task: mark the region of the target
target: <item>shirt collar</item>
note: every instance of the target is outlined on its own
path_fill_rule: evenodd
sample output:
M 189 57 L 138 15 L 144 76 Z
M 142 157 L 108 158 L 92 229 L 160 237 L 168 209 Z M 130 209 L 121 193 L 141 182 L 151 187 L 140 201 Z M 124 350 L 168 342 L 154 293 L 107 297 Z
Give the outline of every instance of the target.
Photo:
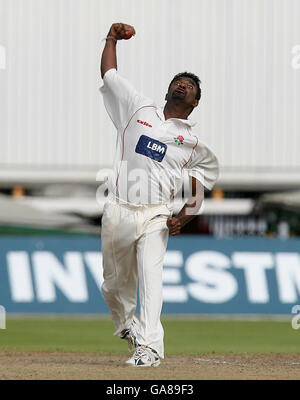
M 196 122 L 192 121 L 189 119 L 188 119 L 171 118 L 168 120 L 171 120 L 175 122 L 179 122 L 178 121 L 190 127 L 192 127 L 196 125 Z M 163 114 L 164 107 L 157 107 L 156 110 L 156 112 L 159 117 L 162 121 L 166 121 L 165 119 L 164 112 Z

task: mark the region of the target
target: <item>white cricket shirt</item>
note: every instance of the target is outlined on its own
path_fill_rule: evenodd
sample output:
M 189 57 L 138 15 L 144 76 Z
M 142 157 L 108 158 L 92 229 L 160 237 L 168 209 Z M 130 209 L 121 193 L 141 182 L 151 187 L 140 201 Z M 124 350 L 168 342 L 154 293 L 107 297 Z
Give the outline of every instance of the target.
M 208 189 L 212 189 L 218 177 L 218 161 L 213 152 L 192 133 L 192 128 L 195 124 L 188 119 L 186 120 L 173 118 L 165 120 L 163 109 L 154 104 L 152 100 L 138 93 L 127 80 L 120 76 L 116 69 L 109 69 L 103 77 L 104 84 L 100 90 L 103 96 L 106 109 L 117 130 L 117 150 L 114 165 L 114 171 L 107 182 L 109 190 L 113 195 L 127 202 L 137 204 L 169 204 L 182 185 L 184 168 L 188 170 L 188 174 L 196 178 Z

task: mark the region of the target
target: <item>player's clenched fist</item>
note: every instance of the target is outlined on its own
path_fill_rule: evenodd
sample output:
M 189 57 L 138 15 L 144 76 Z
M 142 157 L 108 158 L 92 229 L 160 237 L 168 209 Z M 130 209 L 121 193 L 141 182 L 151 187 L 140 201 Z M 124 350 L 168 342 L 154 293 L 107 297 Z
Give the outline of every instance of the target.
M 131 38 L 134 34 L 135 36 L 135 30 L 133 26 L 127 24 L 119 23 L 114 23 L 111 27 L 108 36 L 113 36 L 116 40 L 120 40 L 124 39 L 127 40 Z
M 179 219 L 175 217 L 171 217 L 167 219 L 167 226 L 169 230 L 170 235 L 174 236 L 180 233 L 181 227 L 182 227 L 181 223 Z

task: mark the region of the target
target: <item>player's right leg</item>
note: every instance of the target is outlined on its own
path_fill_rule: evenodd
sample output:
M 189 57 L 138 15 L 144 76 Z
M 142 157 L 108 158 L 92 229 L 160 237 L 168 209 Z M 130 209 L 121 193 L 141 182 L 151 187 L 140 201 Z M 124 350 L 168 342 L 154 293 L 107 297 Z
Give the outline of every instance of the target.
M 136 232 L 136 227 L 133 213 L 129 210 L 115 203 L 108 203 L 105 207 L 102 222 L 101 239 L 102 245 L 103 267 L 103 273 L 104 281 L 102 287 L 102 293 L 105 299 L 107 305 L 110 310 L 116 330 L 114 334 L 120 336 L 124 335 L 125 330 L 131 327 L 136 309 L 137 299 L 137 268 L 135 242 Z

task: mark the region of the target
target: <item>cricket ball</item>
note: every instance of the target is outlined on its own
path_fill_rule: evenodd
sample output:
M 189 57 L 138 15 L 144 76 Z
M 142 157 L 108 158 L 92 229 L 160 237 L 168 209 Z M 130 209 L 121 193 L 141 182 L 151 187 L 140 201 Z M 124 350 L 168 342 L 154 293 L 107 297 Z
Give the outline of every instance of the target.
M 122 37 L 122 38 L 127 40 L 131 38 L 134 34 L 133 32 L 125 32 L 125 33 Z

